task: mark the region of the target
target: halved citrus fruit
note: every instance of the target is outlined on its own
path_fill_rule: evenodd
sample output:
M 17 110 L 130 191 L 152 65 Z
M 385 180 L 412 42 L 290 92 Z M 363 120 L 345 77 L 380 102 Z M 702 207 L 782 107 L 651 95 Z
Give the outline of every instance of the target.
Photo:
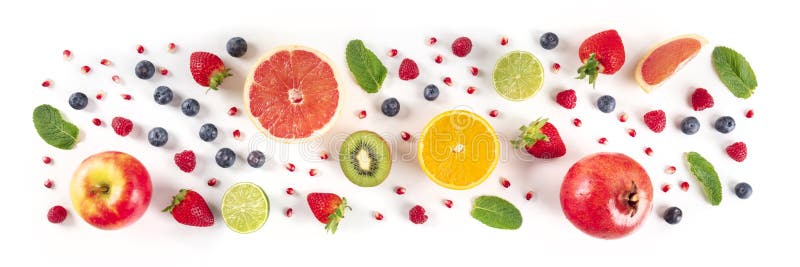
M 653 47 L 639 62 L 635 71 L 635 77 L 638 83 L 643 90 L 648 93 L 660 85 L 681 68 L 696 55 L 707 42 L 706 39 L 698 35 L 691 34 L 678 36 L 662 42 Z
M 509 100 L 516 101 L 522 101 L 536 94 L 542 86 L 544 78 L 543 68 L 540 62 L 532 53 L 523 51 L 512 51 L 499 58 L 495 66 L 493 74 L 493 83 L 496 91 L 503 97 Z
M 461 190 L 472 188 L 483 182 L 492 172 L 497 165 L 500 153 L 500 144 L 495 131 L 487 121 L 475 113 L 464 110 L 450 110 L 442 113 L 433 118 L 425 127 L 418 143 L 418 160 L 422 169 L 431 180 L 445 188 Z
M 244 104 L 246 112 L 256 127 L 268 137 L 283 143 L 302 143 L 323 135 L 334 123 L 342 104 L 340 76 L 331 60 L 323 54 L 311 48 L 293 45 L 273 48 L 258 60 L 248 76 L 244 86 Z
M 232 230 L 238 233 L 251 233 L 261 228 L 268 218 L 270 206 L 268 198 L 262 189 L 258 185 L 247 182 L 242 182 L 233 185 L 224 193 L 221 206 L 222 217 L 226 225 Z

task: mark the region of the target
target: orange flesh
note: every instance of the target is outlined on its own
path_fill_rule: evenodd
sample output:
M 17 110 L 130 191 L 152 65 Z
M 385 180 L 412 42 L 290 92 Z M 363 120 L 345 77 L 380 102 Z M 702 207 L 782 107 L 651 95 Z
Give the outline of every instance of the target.
M 654 85 L 661 83 L 674 73 L 679 68 L 680 64 L 694 56 L 700 49 L 702 45 L 698 40 L 690 38 L 685 38 L 672 41 L 659 47 L 652 52 L 643 63 L 641 71 L 642 78 L 647 84 Z
M 312 53 L 304 50 L 295 50 L 291 51 L 280 51 L 261 63 L 255 71 L 249 95 L 250 112 L 271 135 L 280 138 L 305 138 L 310 136 L 317 130 L 321 129 L 330 121 L 336 112 L 339 97 L 338 86 L 331 66 Z

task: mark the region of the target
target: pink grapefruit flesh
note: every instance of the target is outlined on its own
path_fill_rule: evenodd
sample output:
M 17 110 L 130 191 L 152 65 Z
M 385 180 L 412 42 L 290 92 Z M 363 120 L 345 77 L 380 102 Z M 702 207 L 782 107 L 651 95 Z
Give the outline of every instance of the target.
M 651 49 L 642 59 L 638 64 L 636 70 L 636 79 L 640 86 L 644 91 L 649 92 L 659 86 L 681 68 L 685 64 L 693 58 L 707 42 L 703 37 L 696 35 L 682 35 L 660 43 Z

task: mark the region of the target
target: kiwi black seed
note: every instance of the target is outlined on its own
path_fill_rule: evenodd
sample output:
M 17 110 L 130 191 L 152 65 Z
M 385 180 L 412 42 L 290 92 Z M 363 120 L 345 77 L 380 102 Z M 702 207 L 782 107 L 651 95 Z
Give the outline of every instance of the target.
M 373 132 L 364 130 L 353 133 L 345 139 L 340 149 L 339 159 L 341 168 L 346 177 L 353 183 L 362 187 L 372 187 L 381 184 L 387 177 L 391 168 L 391 157 L 388 145 L 384 139 L 379 135 Z

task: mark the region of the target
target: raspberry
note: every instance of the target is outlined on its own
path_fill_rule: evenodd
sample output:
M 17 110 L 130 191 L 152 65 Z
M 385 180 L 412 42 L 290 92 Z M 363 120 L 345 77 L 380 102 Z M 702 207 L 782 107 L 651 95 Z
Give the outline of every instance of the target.
M 417 65 L 413 60 L 406 58 L 401 62 L 398 73 L 401 80 L 412 80 L 418 77 L 419 75 L 419 69 Z
M 193 171 L 196 165 L 196 158 L 194 152 L 190 150 L 185 150 L 175 154 L 174 159 L 175 163 L 179 168 L 181 170 L 187 173 L 189 173 Z
M 659 133 L 663 131 L 666 125 L 666 117 L 664 111 L 660 110 L 656 110 L 648 112 L 644 115 L 644 121 L 647 126 L 654 132 Z
M 49 210 L 47 216 L 48 219 L 51 223 L 58 224 L 62 222 L 66 219 L 67 215 L 67 213 L 66 209 L 62 206 L 56 205 Z
M 409 212 L 409 220 L 415 224 L 422 224 L 426 222 L 428 218 L 428 217 L 425 213 L 425 209 L 421 206 L 419 205 L 415 205 Z
M 453 54 L 459 57 L 464 57 L 468 55 L 471 51 L 472 47 L 472 43 L 470 39 L 466 37 L 459 37 L 452 43 L 451 47 Z
M 694 92 L 691 97 L 692 106 L 695 111 L 701 111 L 705 109 L 710 108 L 714 106 L 714 102 L 713 97 L 709 94 L 707 90 L 703 88 L 697 88 Z
M 133 123 L 128 119 L 121 117 L 114 117 L 112 120 L 112 127 L 117 134 L 121 136 L 126 136 L 131 132 L 133 127 Z
M 570 89 L 559 92 L 556 97 L 556 102 L 563 107 L 567 109 L 573 109 L 576 105 L 577 98 L 574 90 Z
M 727 154 L 734 160 L 738 162 L 742 162 L 746 159 L 747 155 L 747 148 L 745 143 L 741 142 L 737 142 L 727 147 L 726 150 Z

